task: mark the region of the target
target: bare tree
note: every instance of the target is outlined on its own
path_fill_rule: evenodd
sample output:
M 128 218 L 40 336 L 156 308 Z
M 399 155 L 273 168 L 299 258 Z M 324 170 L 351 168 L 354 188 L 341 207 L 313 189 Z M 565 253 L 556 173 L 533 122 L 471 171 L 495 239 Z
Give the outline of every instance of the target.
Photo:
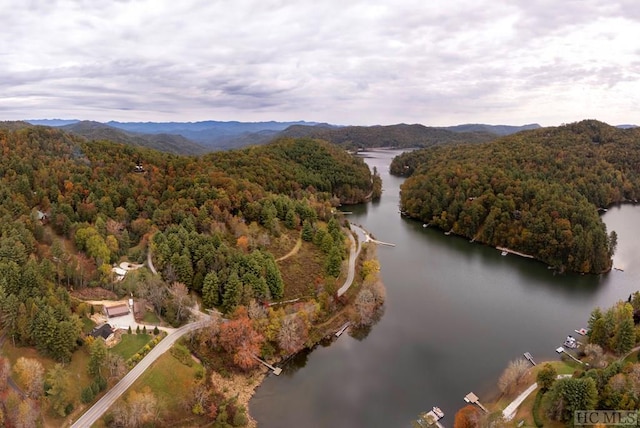
M 529 363 L 525 360 L 519 357 L 518 359 L 511 361 L 503 372 L 498 381 L 498 386 L 501 392 L 508 393 L 521 381 L 528 372 L 529 368 Z
M 180 322 L 186 316 L 185 312 L 192 303 L 192 299 L 189 294 L 189 290 L 185 284 L 178 282 L 174 282 L 171 287 L 169 291 L 176 309 L 176 317 Z
M 289 353 L 297 352 L 302 349 L 308 337 L 308 330 L 304 322 L 298 314 L 294 313 L 287 316 L 283 319 L 282 325 L 278 335 L 278 341 L 280 348 Z
M 119 380 L 126 374 L 127 370 L 126 363 L 124 359 L 120 355 L 108 352 L 105 359 L 103 363 L 107 370 L 108 375 L 110 380 Z
M 585 345 L 584 352 L 592 367 L 601 367 L 603 362 L 603 357 L 604 355 L 603 350 L 600 345 L 593 343 Z
M 140 284 L 139 290 L 140 296 L 144 298 L 151 303 L 157 313 L 160 313 L 166 299 L 168 292 L 167 284 L 157 277 L 151 277 Z
M 44 392 L 44 369 L 41 363 L 37 360 L 29 358 L 19 357 L 16 363 L 14 369 L 18 377 L 19 382 L 25 387 L 26 392 L 30 397 L 37 398 L 41 396 Z
M 374 317 L 377 305 L 376 303 L 376 299 L 372 291 L 368 288 L 362 288 L 358 294 L 355 301 L 355 305 L 356 311 L 358 315 L 358 324 L 365 326 L 366 325 L 371 325 L 374 321 Z

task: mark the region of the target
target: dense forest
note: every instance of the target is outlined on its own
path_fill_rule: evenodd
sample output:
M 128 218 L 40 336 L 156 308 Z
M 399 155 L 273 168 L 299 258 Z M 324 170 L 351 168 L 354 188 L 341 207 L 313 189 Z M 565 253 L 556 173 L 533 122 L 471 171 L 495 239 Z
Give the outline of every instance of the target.
M 331 236 L 325 244 L 337 250 L 326 252 L 325 274 L 334 277 L 346 252 L 345 237 L 332 219 L 332 208 L 339 203 L 362 201 L 371 196 L 373 185 L 372 175 L 364 162 L 329 144 L 308 140 L 284 140 L 265 146 L 198 157 L 179 156 L 105 141 L 90 142 L 57 129 L 6 122 L 0 130 L 0 200 L 0 311 L 3 330 L 16 344 L 31 345 L 59 361 L 68 361 L 77 344 L 82 324 L 68 291 L 89 287 L 106 286 L 119 293 L 152 293 L 152 287 L 124 282 L 114 286 L 111 265 L 125 255 L 134 261 L 144 261 L 149 241 L 164 282 L 184 284 L 188 291 L 209 293 L 205 301 L 208 306 L 219 305 L 229 311 L 253 298 L 264 301 L 283 297 L 285 284 L 270 252 L 280 236 L 306 230 L 311 243 L 316 234 Z M 157 308 L 172 322 L 181 322 L 175 295 L 165 286 Z
M 391 174 L 409 176 L 401 188 L 401 209 L 406 215 L 455 234 L 494 246 L 506 247 L 532 256 L 562 270 L 597 274 L 611 268 L 611 259 L 617 240 L 615 231 L 608 234 L 598 213 L 613 203 L 636 201 L 640 196 L 640 131 L 636 129 L 618 129 L 597 121 L 587 120 L 561 126 L 521 132 L 486 144 L 426 149 L 403 154 L 392 161 Z

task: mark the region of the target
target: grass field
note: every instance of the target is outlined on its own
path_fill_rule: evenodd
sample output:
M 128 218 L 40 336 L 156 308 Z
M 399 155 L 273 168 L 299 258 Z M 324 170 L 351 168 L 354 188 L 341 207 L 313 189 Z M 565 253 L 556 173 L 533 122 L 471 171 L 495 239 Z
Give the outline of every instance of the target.
M 135 382 L 129 390 L 142 391 L 146 386 L 153 392 L 159 403 L 162 410 L 160 417 L 163 426 L 169 426 L 168 421 L 177 422 L 170 425 L 179 426 L 186 421 L 187 426 L 200 426 L 207 421 L 194 418 L 193 414 L 184 407 L 184 400 L 188 395 L 197 372 L 202 369 L 200 364 L 194 362 L 191 367 L 185 365 L 178 361 L 170 352 L 166 352 Z
M 155 326 L 163 325 L 163 321 L 155 314 L 155 312 L 147 310 L 144 315 L 142 319 L 143 323 Z
M 122 356 L 125 361 L 129 359 L 147 344 L 151 340 L 152 336 L 149 334 L 125 334 L 127 333 L 121 335 L 121 341 L 111 349 L 111 352 Z

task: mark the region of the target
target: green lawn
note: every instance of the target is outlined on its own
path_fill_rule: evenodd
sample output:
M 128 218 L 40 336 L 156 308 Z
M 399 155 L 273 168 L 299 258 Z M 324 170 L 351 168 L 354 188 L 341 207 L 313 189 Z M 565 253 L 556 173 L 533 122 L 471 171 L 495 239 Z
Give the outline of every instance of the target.
M 81 317 L 82 324 L 82 328 L 84 333 L 88 333 L 97 325 L 94 321 L 89 318 L 85 316 Z
M 162 320 L 155 314 L 155 312 L 147 310 L 144 315 L 143 318 L 143 322 L 150 325 L 157 326 L 162 324 Z
M 118 355 L 122 356 L 125 361 L 129 359 L 147 344 L 151 339 L 153 337 L 149 334 L 125 334 L 127 333 L 121 335 L 121 341 L 110 350 Z
M 190 426 L 200 426 L 200 422 L 206 422 L 195 417 L 192 413 L 184 408 L 184 399 L 188 396 L 197 371 L 201 370 L 201 365 L 195 362 L 190 368 L 177 360 L 170 352 L 166 352 L 132 385 L 129 391 L 140 391 L 147 387 L 153 392 L 161 404 L 162 412 L 161 417 L 164 423 L 173 420 L 175 426 L 182 426 L 180 422 L 190 421 Z M 126 399 L 127 394 L 123 395 Z M 122 396 L 118 401 L 122 400 Z

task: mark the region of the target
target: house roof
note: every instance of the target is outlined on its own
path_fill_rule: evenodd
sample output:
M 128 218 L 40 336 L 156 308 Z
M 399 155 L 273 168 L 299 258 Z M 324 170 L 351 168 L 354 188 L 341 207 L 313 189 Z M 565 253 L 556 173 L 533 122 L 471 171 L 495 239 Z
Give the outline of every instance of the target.
M 113 330 L 110 324 L 106 323 L 94 328 L 90 333 L 90 335 L 96 338 L 101 337 L 106 340 L 112 333 L 113 335 Z
M 114 317 L 121 316 L 129 314 L 129 308 L 127 304 L 125 303 L 121 303 L 123 304 L 120 304 L 108 307 L 105 307 L 105 311 L 108 317 Z
M 113 267 L 112 270 L 115 274 L 119 276 L 123 276 L 124 277 L 126 275 L 127 271 L 119 267 Z

